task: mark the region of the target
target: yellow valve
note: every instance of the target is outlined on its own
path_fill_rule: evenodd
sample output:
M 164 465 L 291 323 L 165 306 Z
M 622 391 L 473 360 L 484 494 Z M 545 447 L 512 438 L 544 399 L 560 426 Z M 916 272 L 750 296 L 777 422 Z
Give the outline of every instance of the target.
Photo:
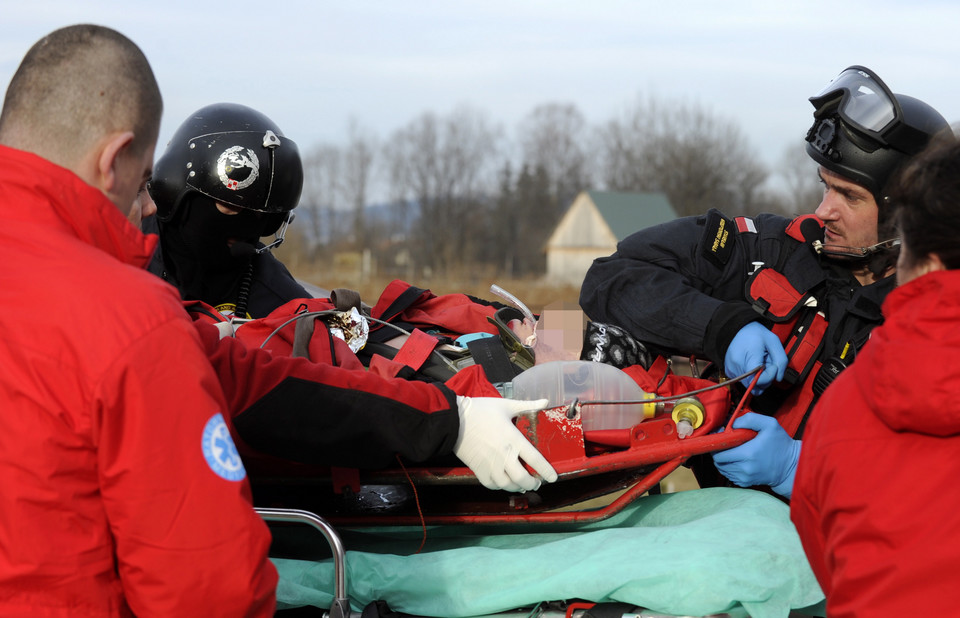
M 678 428 L 678 432 L 681 438 L 689 436 L 694 430 L 702 425 L 704 421 L 705 413 L 704 407 L 700 401 L 694 398 L 683 398 L 675 402 L 671 415 Z
M 692 398 L 685 398 L 677 401 L 674 405 L 672 412 L 672 417 L 675 422 L 684 420 L 690 423 L 695 429 L 702 425 L 704 420 L 704 408 L 702 404 L 699 400 Z

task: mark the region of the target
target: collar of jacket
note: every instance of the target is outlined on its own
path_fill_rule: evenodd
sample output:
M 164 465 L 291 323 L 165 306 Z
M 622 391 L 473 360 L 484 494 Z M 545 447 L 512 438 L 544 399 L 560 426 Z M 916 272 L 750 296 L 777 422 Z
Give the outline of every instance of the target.
M 31 153 L 0 145 L 0 184 L 4 196 L 0 201 L 0 216 L 6 225 L 15 225 L 19 222 L 49 226 L 51 230 L 58 229 L 106 252 L 126 263 L 142 268 L 146 267 L 156 247 L 157 238 L 144 235 L 131 224 L 117 207 L 102 192 L 86 183 L 71 171 Z
M 855 394 L 866 401 L 880 418 L 894 431 L 908 431 L 937 436 L 960 436 L 960 415 L 957 411 L 956 394 L 960 385 L 960 375 L 953 360 L 960 345 L 960 330 L 956 326 L 960 320 L 960 270 L 947 270 L 927 273 L 893 290 L 884 302 L 883 311 L 886 319 L 883 325 L 873 331 L 854 367 L 871 377 Z

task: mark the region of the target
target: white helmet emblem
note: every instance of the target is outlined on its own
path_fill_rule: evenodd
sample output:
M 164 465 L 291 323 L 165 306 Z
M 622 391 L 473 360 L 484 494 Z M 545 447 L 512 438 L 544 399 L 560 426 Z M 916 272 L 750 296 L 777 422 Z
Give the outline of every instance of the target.
M 233 146 L 224 151 L 220 156 L 217 163 L 217 169 L 220 180 L 226 188 L 234 191 L 243 189 L 254 183 L 259 175 L 259 160 L 254 152 L 248 148 L 240 146 Z

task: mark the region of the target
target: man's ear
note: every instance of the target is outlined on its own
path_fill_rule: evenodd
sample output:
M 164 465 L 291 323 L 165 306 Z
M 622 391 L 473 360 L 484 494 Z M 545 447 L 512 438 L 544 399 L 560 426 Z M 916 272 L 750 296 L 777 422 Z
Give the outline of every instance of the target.
M 129 131 L 120 133 L 111 134 L 104 142 L 97 161 L 97 169 L 100 190 L 109 194 L 115 189 L 117 180 L 117 161 L 134 139 L 134 132 Z

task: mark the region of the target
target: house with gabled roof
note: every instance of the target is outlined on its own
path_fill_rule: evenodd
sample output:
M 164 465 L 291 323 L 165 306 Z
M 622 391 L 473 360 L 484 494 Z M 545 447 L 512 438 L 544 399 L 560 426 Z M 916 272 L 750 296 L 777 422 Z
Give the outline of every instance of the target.
M 582 191 L 575 199 L 554 230 L 546 244 L 547 264 L 547 279 L 552 283 L 579 286 L 594 258 L 610 255 L 616 250 L 617 243 L 633 232 L 643 228 L 673 220 L 677 217 L 665 194 L 657 192 L 636 192 Z

